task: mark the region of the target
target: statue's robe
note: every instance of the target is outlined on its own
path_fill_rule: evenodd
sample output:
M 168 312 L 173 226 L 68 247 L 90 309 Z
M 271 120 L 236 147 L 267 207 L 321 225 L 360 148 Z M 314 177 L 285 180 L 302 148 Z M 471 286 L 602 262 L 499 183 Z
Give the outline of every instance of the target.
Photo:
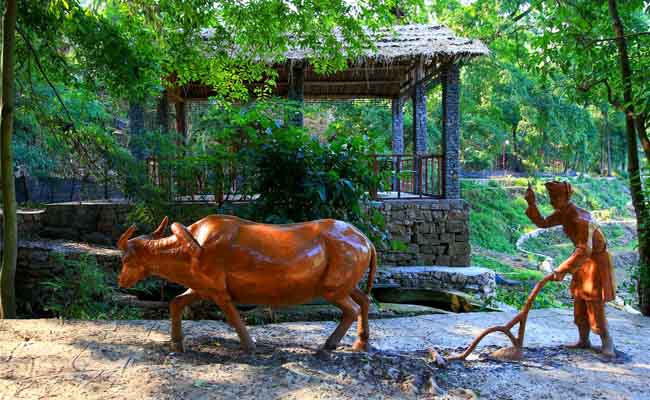
M 607 244 L 606 239 L 589 213 L 570 202 L 564 209 L 556 211 L 547 218 L 543 218 L 536 206 L 529 207 L 526 211 L 527 216 L 539 227 L 544 228 L 561 225 L 565 233 L 573 243 L 575 247 L 573 254 L 563 263 L 564 267 L 561 272 L 571 273 L 573 277 L 570 289 L 573 298 L 588 301 L 600 301 L 605 302 L 613 300 L 616 294 L 614 273 L 610 255 L 607 250 Z

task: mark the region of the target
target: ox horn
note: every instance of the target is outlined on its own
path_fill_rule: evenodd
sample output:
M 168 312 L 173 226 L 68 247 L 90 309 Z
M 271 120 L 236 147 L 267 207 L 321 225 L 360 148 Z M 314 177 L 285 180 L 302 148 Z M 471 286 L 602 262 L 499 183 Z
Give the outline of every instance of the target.
M 136 226 L 137 225 L 133 224 L 122 234 L 117 243 L 117 247 L 123 251 L 126 251 L 127 247 L 127 243 L 135 231 L 136 230 Z
M 165 229 L 166 229 L 169 222 L 169 219 L 166 215 L 158 227 L 152 234 L 153 239 L 159 239 L 163 236 Z
M 171 225 L 171 229 L 175 236 L 183 243 L 188 247 L 189 252 L 191 256 L 196 257 L 201 256 L 202 248 L 185 226 L 177 222 L 176 222 Z

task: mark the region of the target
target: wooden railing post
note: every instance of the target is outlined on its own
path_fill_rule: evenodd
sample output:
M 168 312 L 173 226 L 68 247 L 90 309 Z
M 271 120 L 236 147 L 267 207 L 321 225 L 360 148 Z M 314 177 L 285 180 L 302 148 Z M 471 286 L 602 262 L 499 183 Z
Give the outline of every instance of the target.
M 374 177 L 377 179 L 379 175 L 379 167 L 378 162 L 377 155 L 372 155 L 373 163 L 373 167 Z M 372 199 L 377 199 L 378 197 L 378 192 L 377 183 L 375 182 L 370 189 L 370 195 Z

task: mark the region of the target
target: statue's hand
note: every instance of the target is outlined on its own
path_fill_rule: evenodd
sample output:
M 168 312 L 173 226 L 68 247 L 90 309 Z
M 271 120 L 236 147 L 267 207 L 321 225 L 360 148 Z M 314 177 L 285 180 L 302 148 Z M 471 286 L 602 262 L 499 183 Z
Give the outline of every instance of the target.
M 563 272 L 554 271 L 553 276 L 553 280 L 556 281 L 560 282 L 563 281 L 566 274 L 567 273 Z
M 535 204 L 536 203 L 536 199 L 535 194 L 531 186 L 529 185 L 527 189 L 524 197 L 528 204 L 531 205 Z

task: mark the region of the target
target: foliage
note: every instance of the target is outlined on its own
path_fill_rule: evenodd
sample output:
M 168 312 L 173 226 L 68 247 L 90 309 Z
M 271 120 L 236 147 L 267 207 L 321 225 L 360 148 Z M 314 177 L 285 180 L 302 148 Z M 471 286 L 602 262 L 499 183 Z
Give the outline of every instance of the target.
M 174 171 L 177 182 L 185 183 L 172 196 L 190 196 L 194 194 L 214 193 L 221 212 L 232 212 L 249 219 L 272 223 L 290 223 L 325 218 L 335 218 L 352 222 L 374 238 L 382 235 L 380 214 L 368 206 L 368 191 L 377 182 L 371 171 L 369 155 L 374 152 L 373 142 L 363 135 L 338 135 L 329 142 L 322 142 L 302 128 L 284 124 L 277 118 L 286 115 L 287 103 L 272 101 L 260 101 L 245 107 L 214 107 L 208 112 L 181 151 L 188 155 L 179 162 L 163 151 L 171 137 L 164 138 L 154 135 L 146 136 L 152 140 L 158 140 L 157 144 L 149 143 L 148 148 L 155 149 L 153 154 L 160 162 L 160 171 Z M 132 193 L 144 204 L 136 208 L 133 218 L 151 227 L 161 219 L 163 215 L 173 211 L 165 194 L 175 190 L 167 185 L 168 179 L 163 178 L 160 185 L 142 184 Z M 244 205 L 229 209 L 225 200 L 254 199 L 248 206 Z
M 536 193 L 538 207 L 545 216 L 553 212 L 542 178 L 508 178 L 500 180 L 490 180 L 488 185 L 469 180 L 461 180 L 462 195 L 471 207 L 470 220 L 471 244 L 487 249 L 508 253 L 516 252 L 515 244 L 518 238 L 524 233 L 535 228 L 525 214 L 526 203 L 522 196 L 530 181 Z M 629 206 L 629 193 L 624 180 L 598 178 L 578 177 L 576 178 L 561 178 L 570 182 L 574 191 L 572 199 L 577 205 L 591 212 L 596 218 L 615 219 L 629 218 L 633 216 Z
M 543 274 L 539 271 L 509 266 L 493 258 L 474 255 L 471 263 L 491 269 L 504 278 L 510 280 L 521 282 L 521 286 L 507 287 L 509 286 L 498 286 L 497 291 L 496 300 L 519 309 L 524 305 L 530 292 L 536 283 L 543 278 Z M 532 308 L 560 308 L 570 306 L 570 300 L 568 294 L 568 285 L 564 282 L 549 282 L 538 295 Z
M 57 317 L 65 319 L 135 319 L 139 316 L 131 309 L 119 307 L 111 303 L 111 296 L 115 290 L 109 283 L 106 274 L 97 263 L 93 256 L 83 256 L 77 260 L 66 258 L 59 254 L 56 263 L 62 266 L 62 274 L 41 283 L 44 287 L 49 288 L 50 292 L 45 304 L 45 309 L 54 313 Z
M 512 196 L 503 188 L 497 184 L 482 185 L 468 181 L 461 181 L 461 189 L 464 197 L 471 205 L 470 221 L 471 243 L 485 248 L 508 253 L 514 253 L 516 240 L 523 232 L 524 228 L 531 224 L 525 214 L 526 203 L 521 196 Z

